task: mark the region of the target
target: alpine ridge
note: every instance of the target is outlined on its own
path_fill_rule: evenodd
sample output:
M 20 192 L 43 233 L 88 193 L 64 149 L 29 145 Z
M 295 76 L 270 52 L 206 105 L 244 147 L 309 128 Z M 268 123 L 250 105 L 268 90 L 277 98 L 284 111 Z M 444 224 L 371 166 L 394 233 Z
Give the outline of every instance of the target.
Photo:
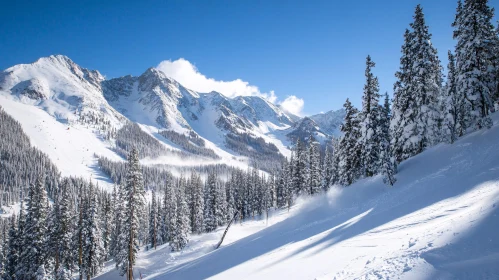
M 104 149 L 113 151 L 123 149 L 120 145 L 123 141 L 116 141 L 116 135 L 120 136 L 119 130 L 131 123 L 136 123 L 142 131 L 137 133 L 147 134 L 165 148 L 151 154 L 157 154 L 157 159 L 150 158 L 148 162 L 152 164 L 175 164 L 179 161 L 172 162 L 160 156 L 172 155 L 183 157 L 190 156 L 199 158 L 208 157 L 210 164 L 222 162 L 237 166 L 258 164 L 262 170 L 289 156 L 296 137 L 305 138 L 313 137 L 325 144 L 333 136 L 338 136 L 339 128 L 344 116 L 344 110 L 333 111 L 304 118 L 299 118 L 284 111 L 278 106 L 259 96 L 241 96 L 229 98 L 218 92 L 201 93 L 188 89 L 156 68 L 151 67 L 138 77 L 129 75 L 117 78 L 107 79 L 96 70 L 90 70 L 80 66 L 65 55 L 53 55 L 48 57 L 43 57 L 30 64 L 19 64 L 0 72 L 0 96 L 7 102 L 12 102 L 28 110 L 43 110 L 52 118 L 46 119 L 68 129 L 75 128 L 88 131 Z M 36 143 L 47 141 L 41 138 L 54 137 L 50 131 L 32 133 L 28 129 L 28 134 Z M 58 141 L 70 141 L 64 137 L 55 137 L 56 146 L 60 146 Z M 15 116 L 15 112 L 8 112 L 25 124 L 32 123 Z M 41 149 L 50 156 L 53 152 L 40 145 Z M 84 146 L 76 149 L 84 150 L 89 148 Z M 105 157 L 111 157 L 107 151 Z M 96 156 L 103 156 L 96 151 Z

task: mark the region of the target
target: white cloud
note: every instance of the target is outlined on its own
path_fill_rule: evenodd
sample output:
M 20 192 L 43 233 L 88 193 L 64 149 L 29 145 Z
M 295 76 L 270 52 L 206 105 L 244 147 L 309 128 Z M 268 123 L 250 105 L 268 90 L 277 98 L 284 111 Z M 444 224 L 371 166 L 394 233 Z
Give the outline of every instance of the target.
M 295 115 L 300 116 L 301 116 L 304 105 L 304 100 L 295 96 L 288 96 L 284 101 L 280 102 L 280 106 L 285 110 Z
M 277 99 L 273 90 L 269 93 L 261 93 L 257 86 L 251 85 L 248 82 L 238 79 L 231 81 L 221 81 L 206 77 L 206 76 L 199 72 L 195 65 L 183 58 L 181 58 L 174 61 L 168 60 L 162 61 L 156 68 L 177 81 L 184 86 L 195 91 L 206 93 L 206 92 L 217 91 L 229 97 L 242 96 L 258 96 L 266 98 L 270 101 L 274 103 Z
M 293 114 L 300 116 L 304 105 L 304 100 L 295 96 L 289 96 L 281 102 L 278 102 L 274 91 L 270 91 L 269 93 L 261 93 L 257 86 L 251 85 L 247 82 L 240 79 L 229 81 L 222 81 L 207 77 L 198 70 L 195 65 L 183 58 L 181 58 L 174 61 L 170 60 L 161 61 L 156 68 L 177 81 L 184 86 L 192 90 L 204 93 L 215 91 L 219 92 L 229 97 L 242 96 L 259 96 L 265 98 L 274 104 L 278 104 L 285 110 Z

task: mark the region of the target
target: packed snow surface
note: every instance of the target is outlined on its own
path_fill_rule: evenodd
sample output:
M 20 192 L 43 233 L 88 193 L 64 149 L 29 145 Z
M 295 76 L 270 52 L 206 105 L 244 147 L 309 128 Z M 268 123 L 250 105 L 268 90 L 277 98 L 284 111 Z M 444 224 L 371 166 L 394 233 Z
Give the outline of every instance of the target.
M 365 279 L 499 279 L 499 144 L 499 128 L 495 114 L 495 127 L 489 130 L 482 130 L 466 136 L 453 144 L 440 144 L 404 162 L 399 166 L 398 181 L 394 187 L 385 187 L 380 177 L 362 180 L 347 188 L 333 188 L 328 194 L 312 198 L 298 203 L 288 215 L 286 211 L 277 212 L 267 227 L 265 220 L 251 221 L 232 227 L 224 245 L 218 250 L 213 249 L 224 229 L 205 235 L 191 237 L 191 242 L 183 252 L 171 253 L 167 245 L 140 253 L 135 273 L 145 279 Z M 97 279 L 121 279 L 111 263 L 106 272 Z

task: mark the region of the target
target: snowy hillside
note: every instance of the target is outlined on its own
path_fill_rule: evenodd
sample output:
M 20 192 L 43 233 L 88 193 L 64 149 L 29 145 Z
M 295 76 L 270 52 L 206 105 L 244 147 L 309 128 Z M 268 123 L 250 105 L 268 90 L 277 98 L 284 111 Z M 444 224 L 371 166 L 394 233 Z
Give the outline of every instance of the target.
M 496 141 L 499 137 L 499 114 L 494 114 L 494 128 L 487 130 L 482 130 L 463 137 L 453 144 L 440 144 L 402 163 L 399 167 L 398 182 L 393 188 L 385 186 L 380 177 L 361 180 L 347 188 L 334 188 L 327 194 L 302 202 L 281 222 L 273 223 L 248 236 L 239 233 L 244 226 L 233 226 L 232 237 L 219 250 L 213 251 L 213 246 L 221 231 L 199 237 L 191 237 L 193 241 L 182 253 L 169 253 L 169 246 L 141 253 L 135 270 L 142 275 L 142 279 L 380 279 L 499 279 L 499 240 L 497 233 L 499 226 L 499 146 Z M 102 275 L 97 279 L 120 279 L 114 270 Z M 263 223 L 257 221 L 245 223 L 246 227 Z

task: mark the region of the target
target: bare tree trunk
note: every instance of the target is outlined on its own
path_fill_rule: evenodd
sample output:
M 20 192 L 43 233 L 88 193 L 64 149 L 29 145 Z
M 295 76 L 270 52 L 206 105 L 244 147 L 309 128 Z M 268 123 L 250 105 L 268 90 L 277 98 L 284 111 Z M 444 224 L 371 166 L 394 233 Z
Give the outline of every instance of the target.
M 234 221 L 238 214 L 238 212 L 236 212 L 231 220 L 227 226 L 221 239 L 217 245 L 215 249 L 218 249 L 221 245 L 222 244 L 225 237 L 233 221 Z

